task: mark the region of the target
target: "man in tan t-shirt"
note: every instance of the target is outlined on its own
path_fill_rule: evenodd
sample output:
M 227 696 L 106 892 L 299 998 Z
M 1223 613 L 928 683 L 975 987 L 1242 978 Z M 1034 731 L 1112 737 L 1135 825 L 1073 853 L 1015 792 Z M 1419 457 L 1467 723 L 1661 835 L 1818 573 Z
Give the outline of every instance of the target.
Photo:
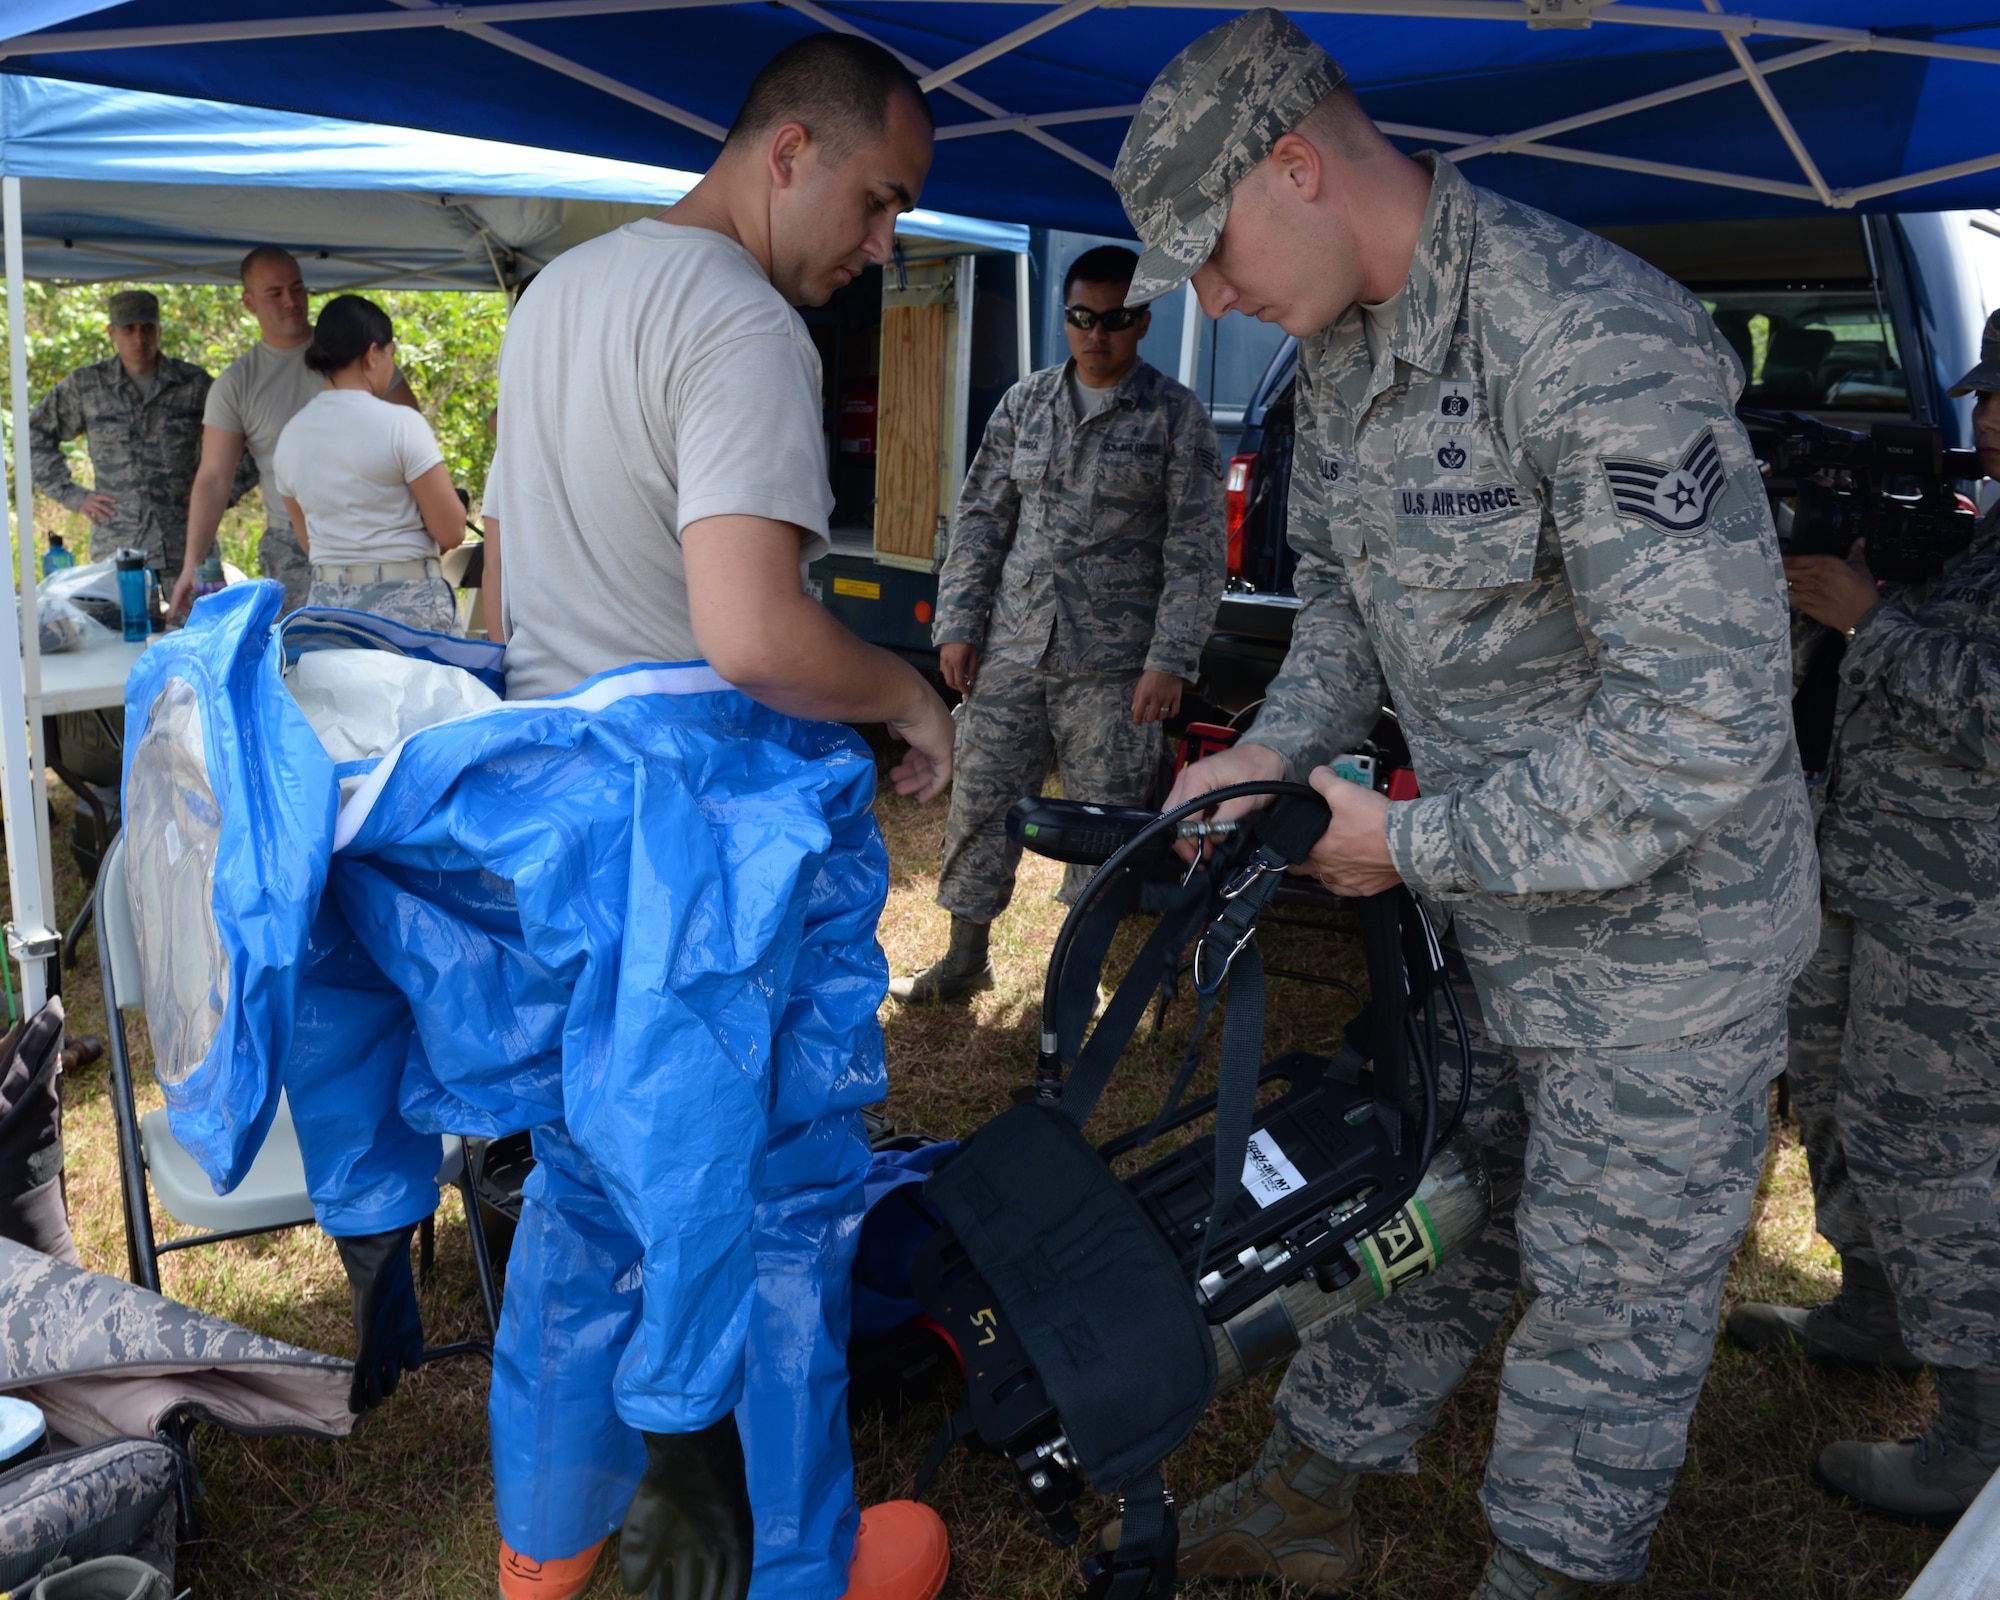
M 252 250 L 241 263 L 242 302 L 260 324 L 261 340 L 230 365 L 211 387 L 205 409 L 200 462 L 191 492 L 184 560 L 169 608 L 173 617 L 183 616 L 191 602 L 197 571 L 212 550 L 242 454 L 248 448 L 264 486 L 266 527 L 259 546 L 259 572 L 286 585 L 288 611 L 304 603 L 311 579 L 308 562 L 271 480 L 270 463 L 283 427 L 324 387 L 324 379 L 305 368 L 303 355 L 312 333 L 308 294 L 297 260 L 279 246 L 265 245 Z M 419 410 L 415 397 L 400 372 L 386 399 Z
M 911 750 L 888 775 L 900 793 L 931 799 L 950 775 L 954 727 L 938 696 L 908 663 L 857 638 L 805 592 L 800 565 L 824 547 L 829 494 L 818 355 L 794 307 L 819 304 L 892 253 L 894 219 L 915 204 L 933 154 L 929 111 L 911 74 L 877 45 L 828 33 L 797 41 L 760 72 L 713 168 L 679 205 L 568 251 L 542 271 L 511 319 L 500 359 L 498 450 L 488 485 L 488 584 L 504 546 L 507 582 L 486 595 L 507 636 L 507 695 L 516 701 L 568 694 L 582 679 L 646 662 L 700 657 L 736 692 L 801 721 L 885 723 Z M 683 1279 L 676 1250 L 644 1246 L 637 1187 L 599 1163 L 588 1128 L 536 1129 L 542 1175 L 524 1210 L 496 1353 L 492 1404 L 500 1592 L 508 1600 L 575 1600 L 615 1527 L 626 1592 L 780 1600 L 934 1600 L 944 1580 L 945 1530 L 932 1511 L 905 1501 L 858 1509 L 840 1399 L 847 1320 L 844 1298 L 867 1153 L 853 1101 L 883 1092 L 873 1037 L 837 1057 L 839 1083 L 794 1066 L 814 1025 L 787 1012 L 771 1041 L 777 1076 L 753 1201 L 769 1222 L 740 1340 L 693 1351 L 648 1335 L 652 1308 L 717 1294 L 717 1284 Z M 614 1371 L 543 1331 L 630 1315 L 636 1322 Z M 643 1079 L 673 1070 L 640 1047 L 609 1068 L 638 1097 Z M 600 1442 L 584 1472 L 568 1460 L 583 1414 Z M 592 1238 L 587 1265 L 537 1240 Z M 855 915 L 851 943 L 873 945 L 875 907 Z M 825 882 L 852 869 L 829 854 Z M 712 1171 L 689 1184 L 736 1182 Z

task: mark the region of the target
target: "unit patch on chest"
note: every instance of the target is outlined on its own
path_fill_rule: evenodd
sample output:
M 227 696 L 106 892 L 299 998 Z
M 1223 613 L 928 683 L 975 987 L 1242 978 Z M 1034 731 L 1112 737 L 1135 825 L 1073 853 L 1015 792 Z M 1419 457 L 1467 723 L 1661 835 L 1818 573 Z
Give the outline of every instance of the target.
M 1726 486 L 1727 474 L 1711 429 L 1703 428 L 1673 463 L 1609 456 L 1600 458 L 1617 512 L 1622 516 L 1650 524 L 1673 536 L 1689 537 L 1707 526 L 1714 506 Z

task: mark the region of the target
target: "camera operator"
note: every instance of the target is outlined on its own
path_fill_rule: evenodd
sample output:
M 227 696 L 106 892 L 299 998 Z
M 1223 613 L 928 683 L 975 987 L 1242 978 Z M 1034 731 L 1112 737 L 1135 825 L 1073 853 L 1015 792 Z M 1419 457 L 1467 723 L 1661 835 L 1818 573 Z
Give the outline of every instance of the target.
M 1820 842 L 1825 913 L 1822 945 L 1791 993 L 1789 1073 L 1814 1187 L 1818 1229 L 1842 1256 L 1839 1296 L 1807 1311 L 1752 1303 L 1730 1314 L 1730 1335 L 1751 1349 L 1795 1340 L 1820 1360 L 1936 1371 L 1939 1413 L 1927 1434 L 1897 1443 L 1835 1442 L 1817 1460 L 1821 1481 L 1874 1509 L 1907 1517 L 1951 1518 L 1969 1504 L 2000 1461 L 2000 1222 L 1993 1188 L 2000 1155 L 2000 503 L 1979 520 L 1972 544 L 1929 581 L 1878 587 L 1858 540 L 1848 556 L 1789 556 L 1784 563 L 1794 608 L 1847 636 Z M 1950 393 L 1979 393 L 1974 419 L 1981 471 L 2000 479 L 2000 311 L 1986 325 L 1980 361 Z

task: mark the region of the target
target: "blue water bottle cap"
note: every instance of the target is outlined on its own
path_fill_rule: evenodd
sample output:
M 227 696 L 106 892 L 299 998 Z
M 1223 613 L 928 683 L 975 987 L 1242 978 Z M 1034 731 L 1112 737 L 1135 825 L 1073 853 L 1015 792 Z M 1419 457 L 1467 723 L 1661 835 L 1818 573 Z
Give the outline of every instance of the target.
M 0 1472 L 42 1452 L 47 1430 L 45 1418 L 39 1407 L 30 1402 L 9 1396 L 0 1396 Z

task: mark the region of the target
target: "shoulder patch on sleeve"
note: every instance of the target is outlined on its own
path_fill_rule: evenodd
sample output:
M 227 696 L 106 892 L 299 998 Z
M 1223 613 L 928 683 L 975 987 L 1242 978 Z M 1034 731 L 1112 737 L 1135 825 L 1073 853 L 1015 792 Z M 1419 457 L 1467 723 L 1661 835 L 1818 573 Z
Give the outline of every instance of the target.
M 1673 536 L 1689 537 L 1708 525 L 1715 505 L 1726 487 L 1727 475 L 1711 428 L 1702 428 L 1672 465 L 1643 459 L 1610 456 L 1600 457 L 1616 510 L 1623 517 L 1646 522 Z

